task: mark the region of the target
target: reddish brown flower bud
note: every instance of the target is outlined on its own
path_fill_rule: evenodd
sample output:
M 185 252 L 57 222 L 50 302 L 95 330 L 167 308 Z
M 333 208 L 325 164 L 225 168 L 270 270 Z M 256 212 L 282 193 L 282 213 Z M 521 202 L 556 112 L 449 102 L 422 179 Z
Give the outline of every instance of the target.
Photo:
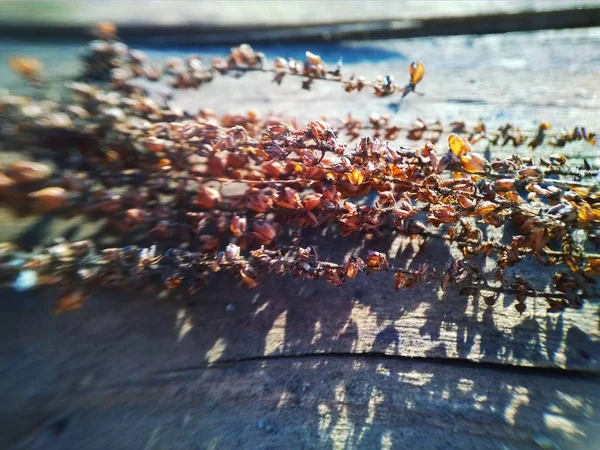
M 203 186 L 199 190 L 195 197 L 193 202 L 196 207 L 205 209 L 209 209 L 213 208 L 221 201 L 221 197 L 220 193 L 216 190 L 212 188 Z
M 497 192 L 511 191 L 516 189 L 516 180 L 512 179 L 501 179 L 494 182 L 494 190 Z
M 322 194 L 324 198 L 328 200 L 335 201 L 337 200 L 339 195 L 337 191 L 337 189 L 335 185 L 333 185 L 323 190 Z
M 252 288 L 256 288 L 258 285 L 257 276 L 256 272 L 253 267 L 249 265 L 245 265 L 240 271 L 240 275 L 242 280 L 247 287 Z
M 268 245 L 276 236 L 276 231 L 274 227 L 270 223 L 265 221 L 260 220 L 255 222 L 253 226 L 253 230 L 251 233 L 252 237 L 261 245 Z
M 245 217 L 241 217 L 236 215 L 234 215 L 231 220 L 229 228 L 232 234 L 237 237 L 243 235 L 247 228 L 247 220 Z
M 257 190 L 254 191 L 250 190 L 246 197 L 247 207 L 251 210 L 255 212 L 265 212 L 272 207 L 272 199 L 265 194 Z
M 475 206 L 476 202 L 474 199 L 462 194 L 456 195 L 456 199 L 462 208 L 468 209 L 472 208 Z
M 282 191 L 277 192 L 274 197 L 274 203 L 278 206 L 287 209 L 297 209 L 303 207 L 298 192 L 293 189 L 287 187 Z
M 320 205 L 322 196 L 321 194 L 310 194 L 306 196 L 302 199 L 304 207 L 307 211 L 311 211 L 313 210 Z
M 338 221 L 340 224 L 340 234 L 343 236 L 347 236 L 353 232 L 358 231 L 363 224 L 363 220 L 357 215 L 346 214 L 339 217 Z
M 475 210 L 475 214 L 478 215 L 484 216 L 490 213 L 499 207 L 494 203 L 487 201 L 483 201 L 477 204 L 477 208 Z
M 227 155 L 227 166 L 234 168 L 245 168 L 248 164 L 248 157 L 241 153 L 237 153 L 229 152 Z
M 363 269 L 365 265 L 364 261 L 360 258 L 356 257 L 351 257 L 347 262 L 344 269 L 344 272 L 347 279 L 352 279 Z
M 225 175 L 227 167 L 223 159 L 215 155 L 208 156 L 207 162 L 208 172 L 211 176 L 220 177 Z
M 434 219 L 442 223 L 452 223 L 456 222 L 459 218 L 457 211 L 450 205 L 436 205 L 431 207 L 428 216 L 429 219 Z
M 268 162 L 261 166 L 261 170 L 267 177 L 275 179 L 279 179 L 284 170 L 284 166 L 281 162 L 274 160 Z M 290 162 L 287 164 L 295 164 Z M 292 172 L 293 174 L 293 169 Z
M 333 285 L 337 287 L 342 285 L 344 281 L 343 278 L 343 274 L 340 268 L 327 268 L 326 271 L 325 277 L 328 282 Z
M 369 251 L 367 255 L 366 263 L 369 268 L 373 270 L 378 271 L 387 270 L 388 266 L 387 258 L 385 254 L 379 252 L 373 251 Z
M 94 206 L 96 210 L 101 212 L 113 214 L 122 210 L 122 196 L 118 194 L 107 193 L 98 199 Z

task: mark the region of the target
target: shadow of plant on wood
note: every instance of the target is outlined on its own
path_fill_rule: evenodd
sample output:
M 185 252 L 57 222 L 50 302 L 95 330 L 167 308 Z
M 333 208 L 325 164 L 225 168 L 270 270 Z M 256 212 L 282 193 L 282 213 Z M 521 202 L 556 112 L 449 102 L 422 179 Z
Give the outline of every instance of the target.
M 11 441 L 49 431 L 38 428 L 39 414 L 31 411 L 48 411 L 49 418 L 76 410 L 76 419 L 63 433 L 67 442 L 102 442 L 102 426 L 119 440 L 117 417 L 127 412 L 144 418 L 129 432 L 123 428 L 123 438 L 145 433 L 163 443 L 171 439 L 194 439 L 198 443 L 233 449 L 240 435 L 255 448 L 273 448 L 293 439 L 310 447 L 358 448 L 409 442 L 418 449 L 439 446 L 460 432 L 460 446 L 492 448 L 499 442 L 509 442 L 526 449 L 539 434 L 561 442 L 584 441 L 594 436 L 590 427 L 596 423 L 597 378 L 519 369 L 506 369 L 440 361 L 444 358 L 539 366 L 563 366 L 595 369 L 599 352 L 593 303 L 583 317 L 580 310 L 547 316 L 544 306 L 531 308 L 523 316 L 498 304 L 486 307 L 477 297 L 458 296 L 455 288 L 439 299 L 437 286 L 424 285 L 396 292 L 384 273 L 358 278 L 338 288 L 321 281 L 307 283 L 289 278 L 266 277 L 257 290 L 247 290 L 228 274 L 218 274 L 194 299 L 157 299 L 155 294 L 133 284 L 129 291 L 100 290 L 78 311 L 53 317 L 49 311 L 58 292 L 50 290 L 37 297 L 3 292 L 10 310 L 3 314 L 5 337 L 2 347 L 5 363 L 15 362 L 14 369 L 2 376 L 8 401 L 1 415 L 21 418 L 32 427 L 23 427 Z M 425 261 L 445 261 L 449 251 L 434 241 L 421 250 L 410 243 L 382 238 L 369 241 L 367 247 L 390 251 L 389 260 L 410 267 Z M 326 258 L 339 261 L 365 244 L 359 237 L 340 243 L 326 235 L 314 238 Z M 42 317 L 40 326 L 52 322 L 51 335 L 25 336 L 13 318 Z M 180 423 L 177 433 L 160 425 L 163 421 Z M 103 392 L 110 387 L 114 392 L 105 401 Z M 195 423 L 193 434 L 185 424 Z M 91 432 L 92 423 L 101 424 Z

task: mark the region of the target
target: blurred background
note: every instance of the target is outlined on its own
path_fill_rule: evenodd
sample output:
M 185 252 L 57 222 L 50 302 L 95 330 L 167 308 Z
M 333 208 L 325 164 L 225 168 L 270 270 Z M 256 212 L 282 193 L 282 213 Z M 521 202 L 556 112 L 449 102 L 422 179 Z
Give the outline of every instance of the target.
M 436 18 L 452 18 L 487 14 L 535 12 L 598 6 L 598 2 L 590 0 L 461 0 L 455 1 L 433 0 L 426 1 L 408 0 L 401 1 L 363 0 L 334 0 L 326 1 L 306 0 L 295 2 L 280 0 L 241 1 L 231 0 L 214 1 L 160 0 L 139 1 L 135 0 L 68 0 L 56 1 L 34 0 L 3 0 L 1 23 L 13 26 L 23 24 L 76 26 L 93 24 L 100 20 L 110 20 L 122 25 L 130 24 L 134 25 L 174 26 L 191 24 L 217 26 L 279 26 L 381 20 Z M 465 28 L 464 33 L 472 32 Z M 155 32 L 161 33 L 158 27 Z

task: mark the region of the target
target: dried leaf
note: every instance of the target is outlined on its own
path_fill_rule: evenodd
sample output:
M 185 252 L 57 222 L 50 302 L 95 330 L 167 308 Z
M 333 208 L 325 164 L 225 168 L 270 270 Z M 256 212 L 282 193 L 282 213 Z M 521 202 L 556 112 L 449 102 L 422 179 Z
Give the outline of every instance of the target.
M 418 62 L 414 62 L 409 65 L 409 72 L 410 76 L 411 84 L 415 85 L 419 83 L 422 79 L 425 73 L 425 67 L 423 62 L 419 61 Z
M 451 151 L 456 157 L 460 157 L 467 154 L 471 151 L 471 146 L 469 142 L 465 139 L 456 134 L 450 134 L 448 138 L 448 143 Z
M 347 175 L 348 180 L 354 185 L 359 186 L 363 184 L 365 180 L 365 176 L 364 175 L 360 170 L 355 168 L 356 169 L 353 169 L 351 173 Z

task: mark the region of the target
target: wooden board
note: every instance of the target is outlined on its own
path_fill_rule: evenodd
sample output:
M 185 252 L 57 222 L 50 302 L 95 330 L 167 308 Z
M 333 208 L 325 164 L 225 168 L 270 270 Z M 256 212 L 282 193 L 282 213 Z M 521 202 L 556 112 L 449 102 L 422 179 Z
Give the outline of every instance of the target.
M 56 420 L 75 411 L 73 421 L 59 438 L 66 448 L 101 446 L 113 438 L 114 448 L 164 448 L 174 441 L 183 448 L 194 448 L 186 439 L 196 439 L 198 448 L 232 448 L 247 443 L 253 448 L 276 448 L 293 441 L 293 448 L 385 448 L 408 447 L 535 448 L 535 441 L 549 437 L 565 448 L 596 448 L 598 377 L 543 371 L 549 366 L 597 372 L 600 365 L 599 304 L 587 303 L 583 310 L 548 316 L 542 302 L 532 303 L 521 317 L 504 298 L 491 308 L 476 299 L 458 296 L 455 290 L 442 298 L 434 285 L 394 292 L 390 278 L 372 275 L 336 289 L 322 282 L 303 283 L 289 279 L 266 279 L 257 291 L 247 291 L 226 275 L 219 276 L 193 303 L 158 300 L 135 286 L 128 292 L 99 291 L 81 310 L 55 317 L 49 313 L 57 291 L 20 295 L 3 289 L 0 321 L 1 393 L 6 405 L 0 408 L 0 418 L 14 430 L 3 441 L 46 448 L 55 437 Z M 592 57 L 600 41 L 596 29 L 480 37 L 461 37 L 373 43 L 353 43 L 329 49 L 329 60 L 338 52 L 347 55 L 377 54 L 379 60 L 348 63 L 346 70 L 371 77 L 378 73 L 393 73 L 403 81 L 409 60 L 422 58 L 427 66 L 423 97 L 408 97 L 396 119 L 405 124 L 419 115 L 429 119 L 477 121 L 482 116 L 492 127 L 510 120 L 524 127 L 546 118 L 558 126 L 581 124 L 600 130 L 595 89 L 600 62 Z M 316 83 L 312 92 L 299 91 L 299 80 L 286 80 L 280 89 L 256 74 L 237 80 L 217 79 L 213 87 L 177 96 L 176 100 L 191 111 L 208 106 L 220 112 L 253 110 L 299 116 L 300 122 L 321 116 L 338 117 L 351 110 L 363 119 L 371 112 L 387 112 L 387 101 L 365 94 L 347 95 L 335 84 Z M 0 240 L 20 238 L 26 243 L 49 241 L 57 235 L 77 239 L 94 233 L 89 224 L 74 221 L 18 219 L 3 210 L 0 222 Z M 449 251 L 433 242 L 419 252 L 414 241 L 399 240 L 369 242 L 366 247 L 387 251 L 393 263 L 412 267 L 426 260 L 442 265 Z M 16 51 L 46 56 L 49 72 L 59 73 L 72 65 L 73 55 L 61 54 L 61 47 L 26 47 L 5 43 L 0 59 Z M 361 243 L 349 239 L 344 247 L 326 237 L 315 236 L 315 242 L 328 242 L 321 255 L 338 261 Z M 537 367 L 530 370 L 467 366 L 457 360 Z M 553 272 L 524 264 L 525 276 L 546 283 Z M 592 153 L 598 149 L 573 146 L 567 151 Z M 65 67 L 53 62 L 52 54 L 60 55 Z M 311 386 L 304 401 L 302 391 L 307 383 Z M 272 422 L 278 433 L 264 430 Z
M 428 1 L 426 8 L 418 0 L 406 0 L 401 3 L 390 3 L 383 0 L 364 1 L 360 0 L 348 0 L 342 9 L 334 2 L 325 2 L 314 0 L 305 0 L 301 4 L 278 0 L 264 0 L 259 3 L 239 2 L 235 0 L 209 1 L 191 4 L 185 0 L 153 0 L 140 9 L 136 0 L 121 0 L 112 8 L 92 2 L 85 3 L 85 7 L 68 0 L 59 0 L 49 3 L 42 0 L 4 0 L 1 21 L 9 24 L 18 23 L 85 25 L 93 25 L 100 20 L 110 20 L 122 24 L 151 24 L 157 27 L 194 24 L 209 24 L 213 26 L 246 26 L 250 24 L 271 26 L 345 22 L 390 19 L 413 19 L 448 17 L 460 17 L 466 15 L 501 13 L 513 14 L 525 11 L 543 11 L 598 6 L 595 2 L 588 0 L 554 0 L 550 3 L 540 0 L 530 0 L 526 2 L 512 0 L 501 2 L 490 0 L 467 1 L 449 3 L 441 0 Z
M 518 449 L 595 449 L 600 438 L 597 423 L 598 379 L 552 372 L 545 373 L 468 365 L 451 365 L 432 362 L 359 357 L 311 357 L 302 358 L 265 359 L 200 367 L 188 370 L 157 371 L 149 368 L 146 376 L 133 376 L 124 369 L 117 382 L 81 385 L 51 398 L 37 398 L 28 407 L 12 413 L 7 421 L 13 436 L 20 431 L 25 437 L 13 449 L 46 449 L 50 444 L 62 448 L 140 448 L 148 449 L 181 448 L 256 449 L 367 448 L 385 449 L 404 448 L 427 449 L 439 448 Z

